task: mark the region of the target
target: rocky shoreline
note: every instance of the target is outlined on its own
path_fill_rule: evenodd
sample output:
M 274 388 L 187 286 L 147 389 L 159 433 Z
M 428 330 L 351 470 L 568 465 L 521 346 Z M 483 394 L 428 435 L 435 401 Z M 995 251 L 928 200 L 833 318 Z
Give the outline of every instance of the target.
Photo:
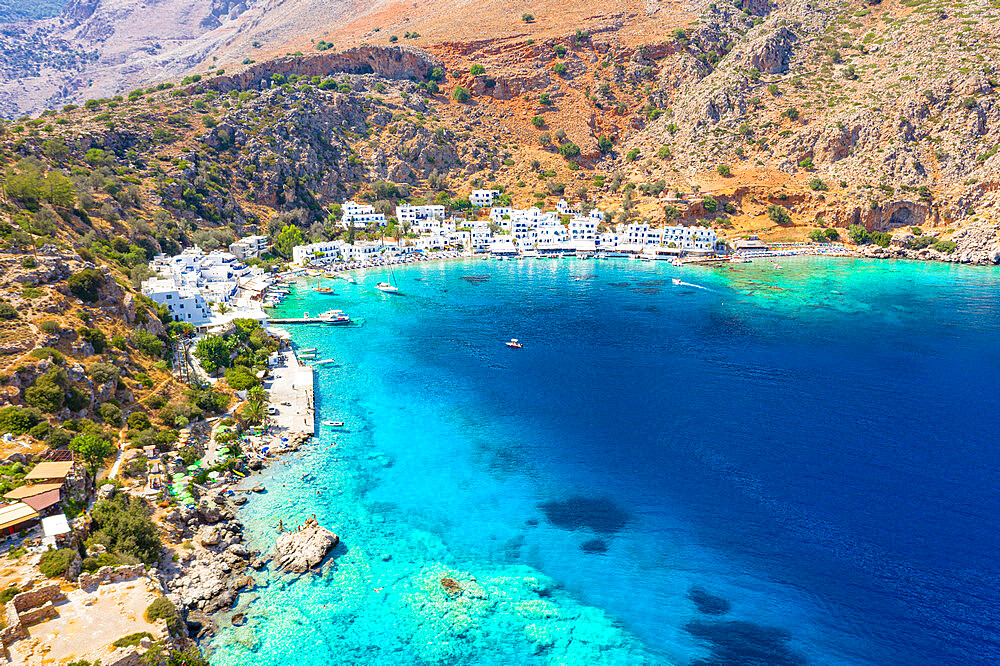
M 250 590 L 256 585 L 252 573 L 270 565 L 293 574 L 307 573 L 319 565 L 339 542 L 339 537 L 310 519 L 301 527 L 292 526 L 280 536 L 274 552 L 269 554 L 247 548 L 244 544 L 243 525 L 238 516 L 239 508 L 249 502 L 254 494 L 268 492 L 264 486 L 251 484 L 254 475 L 266 468 L 265 461 L 256 459 L 239 467 L 245 477 L 227 474 L 211 484 L 197 488 L 199 504 L 195 507 L 175 506 L 164 515 L 162 523 L 172 538 L 182 544 L 174 559 L 160 572 L 168 597 L 185 619 L 189 635 L 197 640 L 211 635 L 217 629 L 213 615 L 233 609 L 241 592 Z M 292 437 L 282 452 L 268 458 L 274 459 L 285 453 L 295 452 L 312 437 L 304 434 Z M 249 487 L 232 488 L 237 485 Z
M 992 222 L 979 222 L 970 224 L 955 232 L 951 239 L 955 245 L 954 252 L 942 252 L 930 247 L 915 250 L 907 246 L 908 242 L 915 237 L 910 235 L 900 238 L 894 237 L 889 246 L 884 248 L 874 244 L 860 246 L 854 250 L 854 256 L 865 258 L 890 259 L 903 259 L 923 261 L 934 261 L 985 266 L 1000 265 L 1000 223 Z

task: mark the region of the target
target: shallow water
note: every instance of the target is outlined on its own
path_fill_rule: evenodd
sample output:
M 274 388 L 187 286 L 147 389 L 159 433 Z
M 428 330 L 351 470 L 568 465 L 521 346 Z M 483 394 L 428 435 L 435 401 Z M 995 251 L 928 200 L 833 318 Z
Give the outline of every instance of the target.
M 357 327 L 288 326 L 297 342 L 339 362 L 317 370 L 317 418 L 346 421 L 344 433 L 322 427 L 316 441 L 266 472 L 267 495 L 254 497 L 244 510 L 250 544 L 269 549 L 279 518 L 292 525 L 314 514 L 344 540 L 322 575 L 292 580 L 264 571 L 255 591 L 240 598 L 247 624 L 223 629 L 212 642 L 212 664 L 431 663 L 823 663 L 994 663 L 1000 660 L 996 510 L 1000 506 L 998 432 L 1000 271 L 947 265 L 803 257 L 783 260 L 780 272 L 767 263 L 706 268 L 612 260 L 458 261 L 395 268 L 402 296 L 383 295 L 372 288 L 386 273 L 360 274 L 358 286 L 329 280 L 338 295 L 317 294 L 303 281 L 279 310 L 288 315 L 340 307 L 364 324 Z M 526 345 L 515 351 L 502 343 L 513 336 Z

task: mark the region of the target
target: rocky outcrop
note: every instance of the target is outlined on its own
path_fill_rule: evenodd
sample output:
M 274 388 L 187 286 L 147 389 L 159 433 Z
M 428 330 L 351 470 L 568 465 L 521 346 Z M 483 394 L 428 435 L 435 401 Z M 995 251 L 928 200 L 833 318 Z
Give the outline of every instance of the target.
M 330 551 L 338 545 L 339 537 L 332 532 L 320 526 L 315 519 L 310 518 L 304 525 L 292 532 L 283 533 L 276 541 L 274 552 L 274 561 L 277 568 L 295 573 L 303 573 L 312 569 L 322 563 Z
M 273 76 L 280 75 L 286 79 L 293 75 L 306 78 L 317 76 L 325 78 L 339 74 L 372 74 L 389 79 L 425 79 L 435 67 L 443 67 L 443 63 L 437 57 L 417 48 L 406 46 L 360 46 L 340 52 L 327 52 L 302 56 L 285 56 L 250 67 L 236 74 L 221 76 L 201 84 L 205 87 L 224 92 L 271 86 Z
M 215 509 L 214 501 L 207 499 L 199 508 L 176 508 L 165 516 L 168 527 L 177 538 L 192 540 L 192 549 L 179 549 L 179 567 L 165 572 L 166 583 L 171 601 L 179 608 L 189 612 L 196 611 L 206 614 L 229 608 L 235 603 L 239 591 L 253 584 L 246 575 L 250 562 L 257 559 L 258 553 L 242 546 L 242 526 L 230 508 Z
M 765 74 L 775 74 L 787 70 L 792 52 L 792 46 L 796 39 L 795 35 L 786 27 L 781 27 L 765 36 L 751 43 L 748 47 L 746 53 L 750 66 Z

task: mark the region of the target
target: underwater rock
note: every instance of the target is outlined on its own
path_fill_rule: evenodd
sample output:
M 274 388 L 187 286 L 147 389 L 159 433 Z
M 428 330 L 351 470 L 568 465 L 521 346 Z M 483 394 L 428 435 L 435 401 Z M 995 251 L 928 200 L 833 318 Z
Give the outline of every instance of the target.
M 606 553 L 608 549 L 608 545 L 607 542 L 601 539 L 592 539 L 583 543 L 580 547 L 583 552 L 590 553 Z
M 599 534 L 608 535 L 614 534 L 622 530 L 630 517 L 609 499 L 602 498 L 572 497 L 566 500 L 545 502 L 539 505 L 549 522 L 558 527 L 571 530 L 590 529 Z
M 707 666 L 711 664 L 766 664 L 776 666 L 798 666 L 806 663 L 804 657 L 793 651 L 788 644 L 791 639 L 789 633 L 781 629 L 745 621 L 692 621 L 685 626 L 686 630 L 694 636 L 707 642 L 711 655 L 705 659 L 692 662 L 692 666 Z
M 451 597 L 456 597 L 462 594 L 462 587 L 455 579 L 448 577 L 443 577 L 441 580 L 441 584 L 447 594 Z
M 689 590 L 688 597 L 695 605 L 700 613 L 711 615 L 721 615 L 727 613 L 730 609 L 730 605 L 728 601 L 722 598 L 710 594 L 702 588 L 697 587 L 693 587 Z
M 275 542 L 274 559 L 275 564 L 278 569 L 300 574 L 310 570 L 321 563 L 330 551 L 339 544 L 339 537 L 332 532 L 320 526 L 315 519 L 309 518 L 303 526 L 294 531 L 281 534 Z

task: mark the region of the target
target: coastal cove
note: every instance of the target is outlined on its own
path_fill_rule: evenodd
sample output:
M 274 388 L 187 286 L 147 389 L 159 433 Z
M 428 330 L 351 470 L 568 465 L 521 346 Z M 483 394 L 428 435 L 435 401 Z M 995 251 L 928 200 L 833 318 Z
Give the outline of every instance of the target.
M 296 579 L 265 569 L 220 624 L 208 647 L 213 665 L 359 663 L 680 663 L 758 658 L 768 663 L 990 663 L 1000 659 L 1000 619 L 992 590 L 1000 570 L 993 554 L 1000 542 L 991 528 L 1000 455 L 991 443 L 998 427 L 1000 270 L 942 264 L 838 258 L 787 258 L 776 271 L 768 261 L 708 268 L 659 262 L 551 260 L 429 262 L 394 268 L 401 295 L 379 294 L 372 285 L 389 277 L 383 269 L 356 273 L 358 283 L 301 279 L 273 316 L 294 317 L 338 307 L 353 317 L 356 326 L 289 325 L 294 345 L 337 361 L 315 369 L 316 420 L 343 420 L 343 430 L 318 425 L 316 438 L 248 482 L 267 487 L 241 509 L 248 548 L 271 552 L 278 521 L 297 526 L 313 515 L 342 540 L 320 573 Z M 524 349 L 506 348 L 509 338 L 520 338 Z

